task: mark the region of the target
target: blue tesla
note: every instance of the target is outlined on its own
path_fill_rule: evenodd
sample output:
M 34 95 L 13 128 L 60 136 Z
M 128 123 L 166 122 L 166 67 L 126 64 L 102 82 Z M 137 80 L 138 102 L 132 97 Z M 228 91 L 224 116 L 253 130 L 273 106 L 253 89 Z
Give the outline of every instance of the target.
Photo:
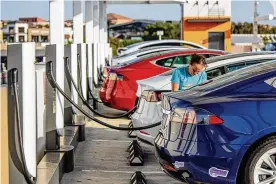
M 216 184 L 276 184 L 276 61 L 264 63 L 238 70 L 221 76 L 194 87 L 192 89 L 175 93 L 167 93 L 162 95 L 162 106 L 163 118 L 161 128 L 155 140 L 155 152 L 159 162 L 162 167 L 164 172 L 173 177 L 184 182 L 201 184 L 205 183 Z

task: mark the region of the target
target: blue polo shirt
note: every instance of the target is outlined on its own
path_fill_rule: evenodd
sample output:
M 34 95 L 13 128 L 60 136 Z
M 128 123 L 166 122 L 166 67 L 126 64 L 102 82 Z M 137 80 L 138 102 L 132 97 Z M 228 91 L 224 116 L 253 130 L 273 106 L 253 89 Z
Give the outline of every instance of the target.
M 174 70 L 171 80 L 171 82 L 178 84 L 179 84 L 179 90 L 185 90 L 197 85 L 201 83 L 206 81 L 207 79 L 207 75 L 205 71 L 203 72 L 198 73 L 198 74 L 193 76 L 189 74 L 187 70 L 187 66 L 179 68 L 178 68 Z

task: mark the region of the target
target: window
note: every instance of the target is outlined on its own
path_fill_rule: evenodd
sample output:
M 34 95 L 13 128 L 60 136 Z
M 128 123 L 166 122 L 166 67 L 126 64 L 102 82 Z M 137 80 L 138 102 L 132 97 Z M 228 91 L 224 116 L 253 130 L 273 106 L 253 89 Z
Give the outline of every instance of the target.
M 245 63 L 238 63 L 240 64 L 235 64 L 227 66 L 228 73 L 229 72 L 231 72 L 237 70 L 246 66 Z
M 25 33 L 25 31 L 24 27 L 19 27 L 18 30 L 19 33 Z
M 19 36 L 19 42 L 24 42 L 25 41 L 25 37 L 23 36 Z
M 222 75 L 211 80 L 209 80 L 209 82 L 203 85 L 197 86 L 193 89 L 196 90 L 201 90 L 208 91 L 212 90 L 217 89 L 223 86 L 227 86 L 252 77 L 253 76 L 255 76 L 263 74 L 267 72 L 273 71 L 273 70 L 276 66 L 276 62 L 265 62 L 267 63 L 262 63 L 257 67 L 243 68 L 243 69 L 231 72 L 224 75 Z
M 175 58 L 176 57 L 171 57 L 173 58 L 167 58 L 159 60 L 156 62 L 157 65 L 165 67 L 171 67 L 172 64 Z
M 207 75 L 207 79 L 210 80 L 208 79 L 212 79 L 216 77 L 217 77 L 226 73 L 225 68 L 226 67 L 218 67 L 220 68 L 211 69 L 213 70 L 206 71 Z
M 187 64 L 189 64 L 191 57 L 191 55 L 185 55 L 187 56 L 183 55 L 185 56 L 178 56 L 175 60 L 174 64 L 173 64 L 172 68 L 175 68 L 183 66 Z
M 41 42 L 48 42 L 48 36 L 41 36 Z
M 14 32 L 14 27 L 9 27 L 9 32 Z
M 38 43 L 39 41 L 39 36 L 32 36 L 32 42 L 34 42 Z
M 12 43 L 14 42 L 14 37 L 12 36 L 10 37 L 9 38 L 9 42 Z

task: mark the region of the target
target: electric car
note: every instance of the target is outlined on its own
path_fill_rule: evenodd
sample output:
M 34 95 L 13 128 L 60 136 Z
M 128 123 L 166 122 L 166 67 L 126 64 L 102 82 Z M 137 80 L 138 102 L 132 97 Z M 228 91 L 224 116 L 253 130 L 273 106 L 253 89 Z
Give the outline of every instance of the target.
M 255 65 L 231 72 L 208 81 L 191 89 L 175 93 L 170 93 L 162 96 L 162 111 L 163 117 L 160 130 L 155 139 L 155 152 L 159 162 L 165 173 L 179 180 L 189 183 L 199 183 L 258 184 L 271 184 L 276 182 L 276 121 L 275 117 L 276 105 L 276 60 L 273 61 Z
M 136 103 L 136 97 L 137 85 L 136 80 L 139 80 L 151 77 L 167 71 L 177 67 L 183 66 L 188 63 L 189 63 L 191 55 L 196 53 L 197 54 L 205 55 L 206 57 L 210 57 L 227 54 L 223 51 L 218 50 L 202 49 L 185 49 L 187 50 L 171 51 L 165 51 L 156 53 L 142 57 L 137 61 L 133 61 L 130 63 L 123 63 L 126 65 L 121 65 L 117 67 L 110 67 L 107 73 L 106 77 L 100 90 L 99 95 L 101 99 L 104 104 L 113 108 L 121 110 L 129 110 L 133 109 Z
M 173 70 L 172 70 L 160 75 L 144 80 L 146 82 L 141 81 L 137 81 L 138 85 L 137 97 L 139 97 L 138 107 L 134 114 L 131 117 L 132 122 L 134 127 L 146 126 L 152 124 L 162 121 L 161 100 L 161 93 L 167 92 L 171 91 L 171 83 L 170 81 Z M 249 53 L 231 54 L 223 56 L 219 56 L 212 58 L 206 59 L 208 66 L 206 70 L 207 76 L 208 79 L 212 79 L 226 73 L 248 66 L 256 64 L 263 62 L 271 61 L 276 59 L 276 54 L 269 52 L 262 52 L 258 53 Z M 156 127 L 144 130 L 136 131 L 137 138 L 147 143 L 153 144 L 156 136 L 160 127 Z M 141 94 L 141 85 L 144 91 Z
M 186 49 L 188 48 L 177 46 L 162 46 L 158 47 L 153 47 L 147 48 L 133 52 L 130 53 L 122 56 L 113 57 L 111 62 L 113 67 L 114 66 L 115 66 L 128 61 L 136 60 L 136 59 L 147 55 L 150 54 L 163 51 L 170 50 L 181 50 Z
M 202 49 L 206 49 L 206 48 L 200 45 L 194 43 L 181 40 L 168 39 L 166 40 L 159 40 L 140 42 L 136 43 L 123 48 L 119 48 L 117 51 L 118 55 L 120 56 L 128 54 L 142 49 L 153 47 L 171 46 L 180 46 L 188 48 L 195 48 Z

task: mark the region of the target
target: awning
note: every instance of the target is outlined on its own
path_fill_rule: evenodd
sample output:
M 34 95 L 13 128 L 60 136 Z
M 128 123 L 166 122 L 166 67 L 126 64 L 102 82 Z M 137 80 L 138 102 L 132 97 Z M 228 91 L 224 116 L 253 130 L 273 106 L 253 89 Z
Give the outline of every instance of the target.
M 224 17 L 219 17 L 215 16 L 217 17 L 189 17 L 185 18 L 187 22 L 226 22 L 230 21 L 230 17 L 222 16 Z

